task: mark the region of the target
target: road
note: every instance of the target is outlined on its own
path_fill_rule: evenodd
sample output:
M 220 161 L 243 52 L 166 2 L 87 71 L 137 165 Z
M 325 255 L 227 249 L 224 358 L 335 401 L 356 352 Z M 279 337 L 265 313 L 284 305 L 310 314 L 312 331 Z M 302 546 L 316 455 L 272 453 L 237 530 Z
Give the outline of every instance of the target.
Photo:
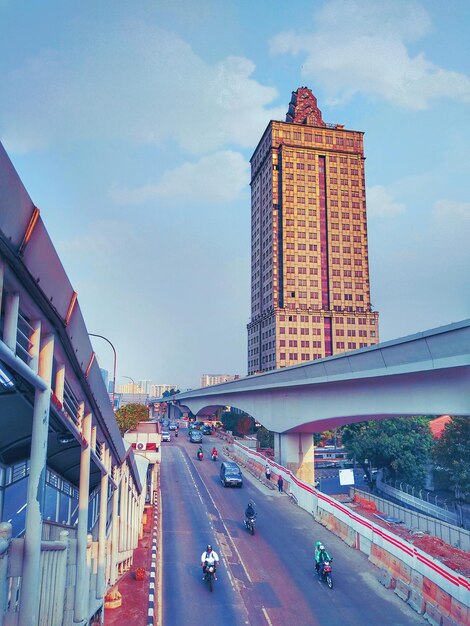
M 254 626 L 365 626 L 408 626 L 427 623 L 392 592 L 385 589 L 377 580 L 377 570 L 363 554 L 346 546 L 342 541 L 313 520 L 312 516 L 292 503 L 287 495 L 270 490 L 244 471 L 244 488 L 223 488 L 218 478 L 220 463 L 209 460 L 209 453 L 214 443 L 221 450 L 220 440 L 204 436 L 205 459 L 201 462 L 196 459 L 197 445 L 188 443 L 185 431 L 181 429 L 179 437 L 162 446 L 161 482 L 163 519 L 163 561 L 162 578 L 163 626 L 194 625 L 202 621 L 229 626 L 247 625 Z M 330 590 L 314 576 L 313 547 L 316 540 L 323 541 L 333 558 L 334 589 Z M 199 559 L 208 542 L 222 557 L 213 594 L 203 581 Z M 245 529 L 243 523 L 244 510 L 250 498 L 255 501 L 258 515 L 255 535 L 251 536 Z

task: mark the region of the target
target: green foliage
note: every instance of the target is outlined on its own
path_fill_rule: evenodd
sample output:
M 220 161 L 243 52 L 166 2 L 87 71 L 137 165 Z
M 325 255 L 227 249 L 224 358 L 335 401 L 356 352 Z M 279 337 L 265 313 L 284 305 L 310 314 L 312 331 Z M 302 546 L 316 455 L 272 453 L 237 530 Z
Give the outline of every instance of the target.
M 373 421 L 362 422 L 346 426 L 342 429 L 342 437 L 343 443 L 351 458 L 353 458 L 367 470 L 369 464 L 376 468 L 385 468 L 388 474 L 393 478 L 399 478 L 412 485 L 418 487 L 424 486 L 427 465 L 433 445 L 433 441 L 428 419 L 423 417 L 404 417 Z
M 270 431 L 263 426 L 259 426 L 258 430 L 256 435 L 259 442 L 260 448 L 274 448 L 274 433 Z
M 253 433 L 255 429 L 255 421 L 252 417 L 245 413 L 225 412 L 221 416 L 221 421 L 225 430 L 229 430 L 234 434 L 240 436 L 244 436 L 250 433 Z
M 437 466 L 443 469 L 447 476 L 450 483 L 454 489 L 457 496 L 462 497 L 468 497 L 470 494 L 470 417 L 462 416 L 455 416 L 445 427 L 444 431 L 440 439 L 435 445 L 433 453 L 433 458 Z
M 149 417 L 148 407 L 144 405 L 136 403 L 132 403 L 120 408 L 115 412 L 115 414 L 119 429 L 122 436 L 128 430 L 134 429 L 140 421 L 148 421 Z

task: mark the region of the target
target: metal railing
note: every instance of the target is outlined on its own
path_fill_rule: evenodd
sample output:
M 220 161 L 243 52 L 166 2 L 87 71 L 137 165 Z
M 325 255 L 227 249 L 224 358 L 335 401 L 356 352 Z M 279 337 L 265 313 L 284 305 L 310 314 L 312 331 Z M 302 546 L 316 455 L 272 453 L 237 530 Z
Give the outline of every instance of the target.
M 64 381 L 64 386 L 63 405 L 64 411 L 69 418 L 78 426 L 79 422 L 78 415 L 80 402 L 75 395 L 66 379 Z

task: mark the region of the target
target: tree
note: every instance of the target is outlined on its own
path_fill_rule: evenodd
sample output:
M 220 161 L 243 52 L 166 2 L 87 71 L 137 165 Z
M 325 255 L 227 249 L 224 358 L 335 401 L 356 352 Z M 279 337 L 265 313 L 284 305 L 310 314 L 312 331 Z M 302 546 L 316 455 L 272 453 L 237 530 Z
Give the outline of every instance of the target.
M 444 431 L 441 437 L 435 445 L 433 452 L 433 458 L 437 466 L 440 466 L 447 475 L 450 483 L 454 489 L 457 497 L 468 497 L 470 494 L 470 417 L 462 416 L 454 416 L 450 422 L 446 424 Z
M 221 420 L 225 430 L 229 430 L 236 435 L 243 436 L 254 431 L 255 425 L 255 421 L 252 417 L 245 413 L 232 412 L 231 411 L 222 413 Z
M 358 423 L 344 427 L 342 431 L 343 442 L 350 456 L 362 465 L 367 473 L 370 465 L 379 468 L 384 468 L 391 478 L 399 478 L 416 487 L 423 487 L 433 444 L 432 435 L 429 426 L 429 420 L 424 417 L 404 417 Z
M 115 414 L 119 429 L 122 436 L 128 430 L 134 429 L 140 421 L 148 421 L 149 415 L 148 407 L 142 404 L 132 403 L 124 406 L 118 409 Z
M 259 426 L 258 430 L 256 435 L 259 442 L 260 448 L 274 448 L 274 433 L 270 431 L 263 426 Z

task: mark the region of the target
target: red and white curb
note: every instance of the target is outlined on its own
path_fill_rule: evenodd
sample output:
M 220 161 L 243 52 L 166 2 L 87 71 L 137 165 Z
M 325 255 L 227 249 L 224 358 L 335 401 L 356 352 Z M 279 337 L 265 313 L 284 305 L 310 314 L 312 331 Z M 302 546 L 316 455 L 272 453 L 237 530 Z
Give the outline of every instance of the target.
M 154 504 L 153 534 L 152 532 L 152 549 L 151 554 L 150 575 L 149 589 L 148 602 L 148 609 L 147 626 L 154 626 L 155 602 L 156 569 L 157 565 L 156 561 L 157 557 L 157 541 L 158 519 L 158 511 L 156 506 Z

